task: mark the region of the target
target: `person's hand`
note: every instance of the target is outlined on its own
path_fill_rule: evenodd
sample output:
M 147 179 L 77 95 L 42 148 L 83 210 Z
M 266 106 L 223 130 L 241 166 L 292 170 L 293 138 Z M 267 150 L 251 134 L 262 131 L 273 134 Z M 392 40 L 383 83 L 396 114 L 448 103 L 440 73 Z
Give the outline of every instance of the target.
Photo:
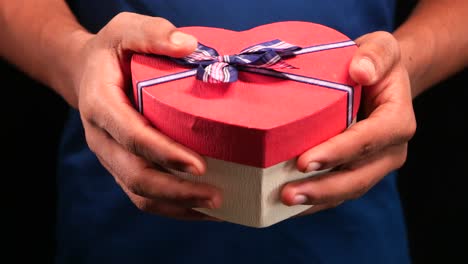
M 356 41 L 359 48 L 351 62 L 349 72 L 352 79 L 363 86 L 361 104 L 357 122 L 342 133 L 307 151 L 298 157 L 296 166 L 300 171 L 307 172 L 332 168 L 331 172 L 287 184 L 282 188 L 281 197 L 283 203 L 287 205 L 306 204 L 315 205 L 301 215 L 308 214 L 334 207 L 347 200 L 359 198 L 390 172 L 401 167 L 405 163 L 407 152 L 407 144 L 415 132 L 416 124 L 413 108 L 409 77 L 407 72 L 400 60 L 400 50 L 398 42 L 389 32 L 375 32 L 360 37 Z
M 194 37 L 181 33 L 168 20 L 129 13 L 123 13 L 118 15 L 96 34 L 86 36 L 81 54 L 82 62 L 77 67 L 76 85 L 77 105 L 80 112 L 85 131 L 87 143 L 103 165 L 114 177 L 117 182 L 137 207 L 144 211 L 178 219 L 193 220 L 213 219 L 190 208 L 215 208 L 221 205 L 221 193 L 216 187 L 187 181 L 170 174 L 161 168 L 170 168 L 198 175 L 204 174 L 206 165 L 202 157 L 183 146 L 173 141 L 153 128 L 147 120 L 136 111 L 128 95 L 131 93 L 130 60 L 132 53 L 136 52 L 166 55 L 176 57 L 186 56 L 196 49 L 197 41 Z

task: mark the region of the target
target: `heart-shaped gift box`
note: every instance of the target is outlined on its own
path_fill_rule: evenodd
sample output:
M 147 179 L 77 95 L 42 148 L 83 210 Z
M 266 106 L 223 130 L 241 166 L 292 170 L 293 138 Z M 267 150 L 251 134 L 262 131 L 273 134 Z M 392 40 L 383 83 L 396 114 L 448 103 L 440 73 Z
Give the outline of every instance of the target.
M 158 130 L 207 158 L 207 174 L 197 177 L 184 173 L 173 171 L 176 175 L 195 181 L 207 182 L 223 189 L 223 206 L 218 209 L 196 209 L 202 212 L 230 222 L 256 227 L 269 226 L 310 208 L 310 205 L 288 206 L 282 204 L 279 197 L 280 188 L 287 182 L 327 172 L 323 171 L 305 174 L 295 169 L 295 158 L 305 151 L 345 130 L 356 117 L 362 88 L 350 79 L 348 69 L 352 57 L 357 48 L 354 42 L 338 31 L 320 24 L 297 21 L 289 21 L 268 24 L 239 32 L 219 28 L 201 27 L 184 27 L 179 29 L 195 36 L 204 47 L 214 50 L 213 60 L 220 60 L 227 55 L 238 55 L 248 47 L 269 46 L 266 48 L 297 46 L 294 50 L 272 63 L 265 63 L 261 66 L 255 65 L 231 65 L 237 72 L 237 81 L 218 82 L 202 77 L 211 71 L 213 77 L 216 66 L 207 71 L 207 65 L 189 64 L 163 56 L 136 53 L 132 58 L 131 67 L 135 101 L 140 111 Z M 225 69 L 218 70 L 218 74 L 230 77 Z M 254 48 L 256 52 L 262 48 Z

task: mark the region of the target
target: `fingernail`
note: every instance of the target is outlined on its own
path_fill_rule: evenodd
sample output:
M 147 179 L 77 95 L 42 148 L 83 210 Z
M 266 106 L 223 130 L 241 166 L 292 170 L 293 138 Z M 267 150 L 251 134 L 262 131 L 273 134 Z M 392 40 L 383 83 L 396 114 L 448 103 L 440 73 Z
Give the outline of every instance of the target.
M 212 201 L 211 200 L 201 199 L 199 200 L 195 200 L 194 204 L 192 206 L 195 208 L 202 208 L 213 209 L 214 207 L 214 205 Z
M 307 167 L 305 171 L 305 173 L 316 171 L 320 169 L 321 165 L 320 163 L 316 162 L 310 162 Z
M 192 42 L 196 42 L 197 40 L 192 36 L 179 31 L 174 31 L 170 36 L 170 42 L 175 45 L 180 46 L 186 45 L 188 44 L 192 44 Z
M 203 206 L 204 208 L 213 209 L 214 207 L 214 203 L 210 200 L 205 200 L 204 202 L 204 206 Z
M 298 205 L 303 204 L 308 200 L 306 196 L 301 194 L 297 194 L 299 195 L 294 196 L 293 201 L 293 205 Z
M 367 58 L 362 58 L 358 63 L 359 67 L 367 73 L 369 78 L 369 81 L 372 81 L 375 75 L 376 69 L 375 71 L 375 67 L 371 60 Z
M 184 172 L 194 175 L 200 175 L 200 173 L 198 169 L 194 166 L 190 165 L 186 166 L 185 166 L 183 170 L 184 170 Z

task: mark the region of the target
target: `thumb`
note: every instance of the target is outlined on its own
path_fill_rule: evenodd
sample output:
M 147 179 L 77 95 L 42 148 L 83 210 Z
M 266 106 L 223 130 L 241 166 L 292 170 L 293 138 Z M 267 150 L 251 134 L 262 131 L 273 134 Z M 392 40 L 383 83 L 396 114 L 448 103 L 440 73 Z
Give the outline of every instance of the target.
M 372 85 L 383 78 L 393 67 L 400 59 L 400 50 L 398 42 L 390 33 L 383 31 L 378 31 L 364 35 L 355 41 L 359 48 L 353 58 L 350 65 L 349 72 L 352 79 L 358 83 L 367 86 Z
M 188 55 L 196 49 L 197 45 L 197 39 L 193 36 L 185 33 L 176 28 L 173 24 L 164 18 L 147 16 L 133 13 L 124 12 L 114 17 L 104 29 L 106 34 L 109 34 L 113 37 L 110 39 L 116 39 L 118 43 L 120 42 L 121 49 L 136 52 L 163 55 L 174 57 L 183 57 Z

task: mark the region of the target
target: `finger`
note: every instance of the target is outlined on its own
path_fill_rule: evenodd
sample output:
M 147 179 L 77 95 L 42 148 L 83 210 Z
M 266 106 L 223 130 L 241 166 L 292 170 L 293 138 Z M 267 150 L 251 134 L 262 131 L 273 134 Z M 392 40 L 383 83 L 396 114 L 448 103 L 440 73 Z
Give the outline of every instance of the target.
M 168 217 L 181 220 L 197 220 L 204 221 L 206 220 L 219 222 L 223 220 L 216 218 L 212 217 L 203 213 L 191 209 L 199 206 L 195 205 L 191 207 L 186 205 L 182 205 L 179 203 L 174 203 L 173 201 L 161 199 L 158 200 L 150 199 L 137 195 L 133 193 L 117 178 L 116 179 L 117 183 L 119 184 L 132 202 L 137 208 L 145 212 Z
M 112 45 L 118 45 L 117 49 L 126 50 L 130 50 L 136 52 L 165 55 L 175 57 L 182 57 L 188 55 L 196 49 L 197 45 L 197 40 L 194 36 L 184 33 L 179 30 L 170 22 L 164 18 L 148 16 L 133 13 L 123 12 L 113 18 L 103 30 L 102 34 L 116 42 Z
M 353 80 L 363 85 L 369 86 L 374 84 L 385 76 L 400 59 L 400 50 L 399 45 L 395 38 L 390 33 L 383 31 L 376 32 L 364 35 L 356 40 L 356 43 L 359 47 L 351 62 L 349 70 L 350 75 Z
M 312 214 L 325 210 L 335 208 L 342 204 L 345 201 L 340 201 L 336 202 L 324 204 L 313 205 L 312 207 L 294 216 L 294 218 Z
M 341 201 L 359 198 L 386 175 L 397 168 L 401 167 L 406 158 L 407 144 L 392 146 L 373 156 L 349 166 L 332 172 L 289 183 L 284 186 L 281 193 L 281 197 L 284 204 L 288 205 L 307 204 L 312 204 L 316 205 L 320 204 L 335 203 Z
M 297 168 L 301 171 L 307 172 L 329 168 L 348 163 L 354 160 L 362 159 L 379 151 L 383 148 L 393 145 L 398 145 L 409 141 L 414 134 L 416 129 L 416 124 L 409 89 L 409 82 L 404 75 L 395 70 L 389 77 L 394 79 L 383 90 L 377 97 L 372 99 L 378 107 L 374 109 L 370 110 L 370 115 L 366 118 L 354 124 L 341 133 L 316 146 L 299 156 L 297 163 Z
M 188 181 L 167 173 L 157 170 L 146 160 L 132 153 L 126 151 L 123 147 L 118 144 L 104 131 L 94 130 L 92 136 L 87 136 L 88 144 L 93 147 L 97 156 L 106 169 L 128 190 L 132 193 L 146 198 L 170 200 L 189 208 L 193 207 L 218 208 L 221 204 L 221 192 L 215 187 L 207 184 Z
M 99 84 L 91 83 L 89 85 L 98 87 L 96 92 L 85 93 L 80 99 L 80 111 L 83 123 L 87 123 L 97 129 L 102 129 L 106 131 L 120 144 L 128 151 L 136 154 L 164 167 L 186 172 L 196 175 L 204 174 L 206 166 L 204 158 L 188 148 L 174 141 L 157 130 L 150 123 L 144 116 L 137 112 L 123 90 L 116 85 L 107 84 L 109 87 L 102 89 Z M 111 67 L 108 64 L 101 67 Z M 105 72 L 113 72 L 111 69 Z
M 80 96 L 80 108 L 83 120 L 89 122 L 97 128 L 101 128 L 109 132 L 115 140 L 124 146 L 126 150 L 141 156 L 164 167 L 199 175 L 205 172 L 205 161 L 201 156 L 187 148 L 173 141 L 153 128 L 149 122 L 139 113 L 135 109 L 133 105 L 121 87 L 125 84 L 121 76 L 121 72 L 114 70 L 119 67 L 111 63 L 93 66 L 106 73 L 107 83 L 98 83 L 90 78 L 87 83 L 87 87 L 97 87 Z M 111 43 L 106 44 L 116 48 L 117 55 L 124 50 L 129 50 L 164 54 L 173 56 L 182 55 L 193 50 L 191 44 L 175 46 L 170 42 L 171 35 L 178 30 L 168 21 L 164 19 L 128 13 L 122 13 L 114 18 L 98 35 L 101 39 Z M 105 58 L 107 53 L 97 53 Z M 102 85 L 108 86 L 103 90 Z M 131 119 L 131 125 L 128 124 Z M 93 61 L 101 61 L 97 59 Z
M 135 206 L 139 209 L 145 212 L 163 216 L 181 220 L 185 220 L 214 221 L 219 222 L 221 220 L 202 213 L 194 210 L 192 208 L 184 206 L 176 205 L 168 201 L 160 200 L 154 200 L 139 196 L 126 189 L 125 185 L 121 185 L 124 191 L 130 199 Z

